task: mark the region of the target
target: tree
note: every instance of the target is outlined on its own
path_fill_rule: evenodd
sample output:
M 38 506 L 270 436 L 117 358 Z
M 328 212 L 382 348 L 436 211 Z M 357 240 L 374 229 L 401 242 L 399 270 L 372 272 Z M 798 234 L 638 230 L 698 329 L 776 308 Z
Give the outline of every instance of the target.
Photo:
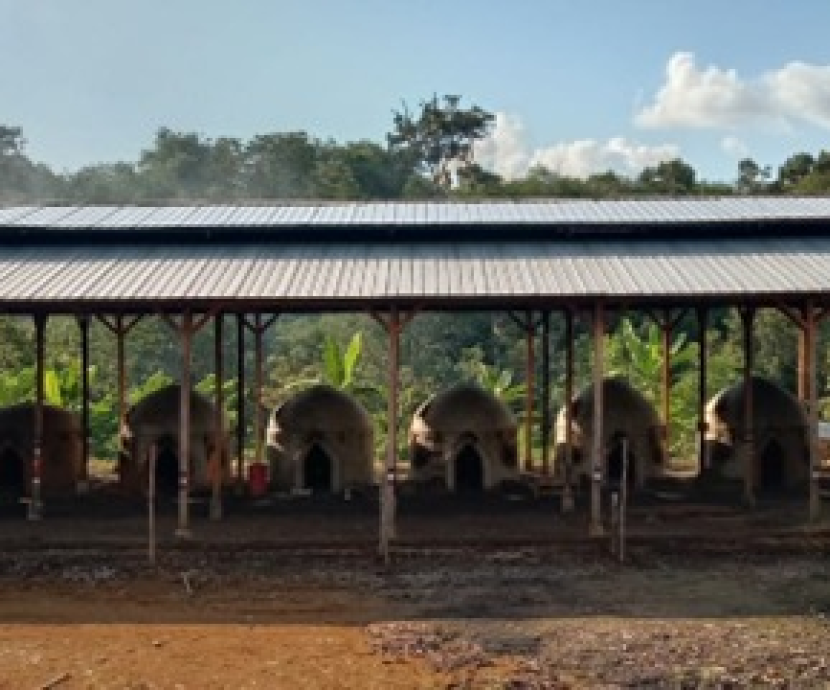
M 447 190 L 453 186 L 457 174 L 473 164 L 473 144 L 487 135 L 495 117 L 478 106 L 460 108 L 461 96 L 445 95 L 441 100 L 436 94 L 431 99 L 420 103 L 420 113 L 414 115 L 404 103 L 403 110 L 394 112 L 394 130 L 386 136 L 391 151 L 398 152 L 408 160 L 412 169 L 425 175 L 442 189 Z
M 761 193 L 765 191 L 767 187 L 771 173 L 770 166 L 761 167 L 753 159 L 746 158 L 739 161 L 738 168 L 738 179 L 736 183 L 736 189 L 738 193 L 747 195 L 752 194 Z
M 694 193 L 696 184 L 696 174 L 694 168 L 680 159 L 675 159 L 668 161 L 662 161 L 655 167 L 646 167 L 638 177 L 638 181 L 643 191 L 650 193 L 655 193 L 675 195 L 682 195 Z

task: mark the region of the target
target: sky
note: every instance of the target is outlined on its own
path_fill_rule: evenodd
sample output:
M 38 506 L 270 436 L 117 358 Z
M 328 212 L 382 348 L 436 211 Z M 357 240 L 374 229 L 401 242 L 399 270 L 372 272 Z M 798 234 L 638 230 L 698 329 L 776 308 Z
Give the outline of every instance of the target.
M 22 127 L 29 157 L 66 172 L 94 163 L 137 160 L 160 126 L 213 138 L 302 130 L 323 139 L 385 141 L 394 110 L 438 94 L 455 94 L 496 114 L 496 129 L 477 149 L 479 162 L 509 178 L 522 177 L 531 166 L 541 164 L 558 173 L 581 176 L 610 169 L 630 176 L 657 162 L 681 156 L 706 180 L 734 181 L 739 159 L 749 157 L 774 169 L 795 152 L 830 149 L 830 0 L 398 0 L 236 0 L 229 2 L 189 0 L 0 0 L 0 124 Z

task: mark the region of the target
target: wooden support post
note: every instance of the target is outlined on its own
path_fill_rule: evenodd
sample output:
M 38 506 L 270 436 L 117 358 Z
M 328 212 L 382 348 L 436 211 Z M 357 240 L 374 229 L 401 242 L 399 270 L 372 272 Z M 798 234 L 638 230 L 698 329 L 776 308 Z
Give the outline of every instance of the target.
M 550 312 L 543 312 L 541 333 L 542 343 L 542 389 L 541 412 L 542 469 L 543 475 L 547 477 L 550 471 L 550 384 Z
M 194 331 L 193 314 L 189 311 L 185 311 L 182 316 L 180 331 L 181 349 L 179 437 L 179 484 L 178 507 L 178 525 L 175 533 L 177 537 L 188 539 L 191 535 L 189 520 L 190 451 L 191 431 L 190 417 L 191 409 L 191 361 L 192 339 Z
M 263 454 L 264 444 L 262 424 L 262 413 L 263 407 L 262 390 L 264 381 L 263 340 L 265 328 L 262 327 L 262 315 L 258 312 L 255 316 L 255 325 L 254 329 L 255 343 L 255 409 L 254 422 L 255 444 L 255 462 L 260 465 L 263 461 Z
M 819 490 L 819 476 L 820 454 L 818 434 L 818 417 L 817 345 L 818 321 L 816 311 L 812 305 L 808 305 L 803 331 L 805 332 L 804 345 L 804 356 L 807 374 L 804 381 L 808 393 L 809 445 L 809 518 L 814 521 L 819 519 L 821 512 L 821 498 Z
M 533 455 L 532 451 L 535 386 L 535 352 L 534 343 L 536 330 L 532 312 L 528 311 L 526 315 L 526 388 L 525 411 L 525 433 L 526 439 L 524 457 L 524 471 L 533 472 Z
M 597 301 L 594 307 L 593 323 L 594 329 L 593 398 L 593 412 L 591 462 L 591 510 L 589 532 L 592 536 L 601 536 L 604 532 L 602 520 L 601 492 L 605 466 L 603 415 L 604 411 L 603 398 L 605 316 L 603 302 Z
M 90 398 L 89 361 L 89 332 L 90 318 L 86 315 L 80 315 L 77 320 L 80 332 L 81 368 L 81 435 L 82 454 L 80 470 L 76 485 L 76 493 L 85 494 L 89 489 L 90 426 L 89 404 Z
M 755 475 L 754 418 L 753 383 L 752 376 L 754 365 L 753 326 L 755 311 L 751 306 L 740 309 L 740 315 L 742 323 L 742 335 L 744 354 L 743 380 L 744 384 L 743 437 L 740 441 L 743 445 L 744 473 L 744 501 L 750 507 L 755 507 Z
M 162 314 L 162 318 L 179 334 L 181 349 L 179 423 L 178 455 L 179 465 L 178 519 L 175 535 L 180 538 L 188 538 L 192 536 L 190 525 L 189 505 L 191 476 L 191 387 L 192 343 L 193 337 L 216 313 L 215 309 L 195 319 L 192 311 L 186 309 L 182 312 L 180 324 L 167 314 Z
M 574 511 L 574 499 L 572 483 L 573 451 L 572 445 L 573 441 L 573 411 L 572 406 L 574 394 L 574 318 L 572 310 L 566 309 L 565 314 L 566 375 L 565 388 L 565 452 L 563 478 L 562 511 L 568 513 Z
M 671 398 L 672 378 L 671 373 L 672 361 L 671 357 L 672 337 L 675 328 L 685 316 L 685 310 L 681 310 L 674 316 L 671 309 L 665 309 L 662 314 L 652 312 L 651 316 L 661 330 L 662 350 L 661 382 L 662 400 L 662 442 L 666 458 L 669 459 L 671 448 Z M 642 483 L 645 478 L 639 475 L 638 482 Z
M 236 471 L 236 489 L 238 494 L 242 494 L 244 482 L 245 422 L 245 314 L 237 314 L 236 324 L 237 328 L 237 408 L 236 441 L 237 456 Z
M 698 394 L 698 408 L 697 413 L 698 423 L 697 427 L 698 433 L 698 475 L 709 468 L 709 460 L 705 443 L 707 427 L 706 416 L 707 392 L 707 379 L 708 345 L 707 337 L 708 323 L 708 312 L 706 308 L 697 308 L 697 315 L 699 338 Z
M 370 315 L 384 328 L 388 336 L 389 359 L 388 364 L 388 382 L 389 386 L 387 432 L 387 450 L 384 465 L 384 471 L 380 481 L 380 510 L 379 555 L 387 566 L 391 563 L 391 541 L 396 535 L 396 498 L 395 487 L 397 475 L 398 425 L 399 370 L 400 366 L 400 341 L 404 328 L 415 315 L 415 311 L 403 314 L 394 305 L 386 318 L 374 312 Z
M 118 415 L 119 481 L 123 483 L 127 479 L 124 475 L 126 469 L 122 463 L 124 451 L 122 444 L 123 440 L 123 431 L 126 423 L 127 407 L 126 399 L 127 384 L 125 346 L 125 339 L 130 330 L 144 317 L 136 316 L 131 319 L 126 320 L 123 314 L 117 314 L 112 322 L 106 316 L 98 316 L 99 321 L 116 336 L 118 384 Z
M 660 324 L 662 339 L 662 382 L 663 444 L 666 461 L 671 457 L 671 388 L 672 384 L 671 369 L 672 364 L 671 357 L 671 346 L 673 327 L 670 313 L 667 309 L 664 322 Z M 638 473 L 638 480 L 642 480 L 640 473 Z
M 33 522 L 42 519 L 42 479 L 43 457 L 43 434 L 44 376 L 45 332 L 47 317 L 43 314 L 34 314 L 36 349 L 36 396 L 34 409 L 33 440 L 31 471 L 31 494 L 28 506 L 28 519 Z
M 156 471 L 158 450 L 155 442 L 150 445 L 147 458 L 148 470 L 147 503 L 148 511 L 148 560 L 151 565 L 155 565 L 156 560 Z
M 255 440 L 255 462 L 259 464 L 264 462 L 264 447 L 263 410 L 262 390 L 264 383 L 264 354 L 263 339 L 266 332 L 276 319 L 278 315 L 273 315 L 264 321 L 261 313 L 256 313 L 253 322 L 246 321 L 246 326 L 253 332 L 255 339 L 255 390 L 254 394 L 255 406 L 254 426 Z
M 397 462 L 398 406 L 399 373 L 400 355 L 400 338 L 402 326 L 399 311 L 393 307 L 390 313 L 387 328 L 389 339 L 389 353 L 388 376 L 389 384 L 387 453 L 384 467 L 385 471 L 382 479 L 380 553 L 385 563 L 389 564 L 391 560 L 390 543 L 395 534 L 396 504 L 395 490 Z
M 223 316 L 220 312 L 214 316 L 214 364 L 216 385 L 215 390 L 215 408 L 212 450 L 210 457 L 211 487 L 211 499 L 209 513 L 211 520 L 220 520 L 222 516 L 222 485 L 224 477 L 224 456 L 226 435 L 224 425 L 224 389 L 223 334 Z

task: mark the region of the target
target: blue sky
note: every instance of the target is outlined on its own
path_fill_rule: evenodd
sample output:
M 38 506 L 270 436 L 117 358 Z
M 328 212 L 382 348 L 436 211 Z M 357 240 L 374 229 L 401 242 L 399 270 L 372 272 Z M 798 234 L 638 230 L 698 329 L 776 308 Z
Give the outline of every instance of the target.
M 482 162 L 511 177 L 537 162 L 564 173 L 579 175 L 610 167 L 629 174 L 662 158 L 680 155 L 708 179 L 733 180 L 740 156 L 775 166 L 792 153 L 830 148 L 830 46 L 826 39 L 830 18 L 829 0 L 517 0 L 513 2 L 422 0 L 328 0 L 239 0 L 221 3 L 203 0 L 0 0 L 0 123 L 23 127 L 31 157 L 68 171 L 87 163 L 136 159 L 160 126 L 218 137 L 303 129 L 321 138 L 383 140 L 391 122 L 391 112 L 404 100 L 414 104 L 433 93 L 454 93 L 499 114 L 497 132 L 479 151 Z

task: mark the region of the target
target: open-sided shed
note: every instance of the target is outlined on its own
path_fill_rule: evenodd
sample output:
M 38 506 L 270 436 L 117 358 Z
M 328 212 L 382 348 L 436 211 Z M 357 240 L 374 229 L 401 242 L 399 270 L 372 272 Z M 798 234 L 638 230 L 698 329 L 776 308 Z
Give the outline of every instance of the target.
M 702 325 L 710 308 L 740 307 L 747 356 L 744 379 L 752 374 L 752 323 L 758 308 L 782 309 L 798 326 L 801 338 L 799 392 L 809 405 L 811 469 L 817 462 L 816 332 L 830 302 L 830 198 L 723 198 L 377 203 L 302 203 L 297 205 L 134 207 L 16 207 L 0 208 L 0 310 L 34 316 L 38 366 L 42 375 L 45 321 L 50 314 L 74 314 L 84 321 L 101 314 L 111 319 L 120 340 L 127 331 L 122 320 L 138 314 L 162 313 L 176 329 L 182 348 L 182 389 L 190 389 L 190 359 L 193 334 L 215 316 L 217 351 L 222 347 L 222 316 L 235 313 L 240 331 L 247 315 L 317 311 L 360 311 L 373 313 L 388 332 L 389 439 L 383 479 L 381 546 L 385 554 L 393 532 L 400 337 L 410 317 L 419 310 L 498 310 L 528 314 L 562 312 L 570 325 L 577 314 L 590 323 L 594 349 L 592 373 L 596 409 L 602 410 L 603 342 L 610 310 L 638 308 L 659 316 L 664 336 L 670 333 L 680 311 L 693 309 Z M 179 433 L 179 534 L 189 534 L 189 433 Z M 602 430 L 592 435 L 591 530 L 601 531 Z M 38 435 L 32 466 L 30 517 L 39 518 L 40 440 Z M 810 471 L 810 514 L 818 515 L 820 504 L 817 473 Z M 189 426 L 190 397 L 180 396 L 180 424 Z M 744 476 L 746 500 L 753 501 L 753 478 Z M 264 325 L 253 323 L 259 344 Z M 699 367 L 704 385 L 706 376 L 704 356 Z M 42 390 L 35 415 L 42 418 Z

